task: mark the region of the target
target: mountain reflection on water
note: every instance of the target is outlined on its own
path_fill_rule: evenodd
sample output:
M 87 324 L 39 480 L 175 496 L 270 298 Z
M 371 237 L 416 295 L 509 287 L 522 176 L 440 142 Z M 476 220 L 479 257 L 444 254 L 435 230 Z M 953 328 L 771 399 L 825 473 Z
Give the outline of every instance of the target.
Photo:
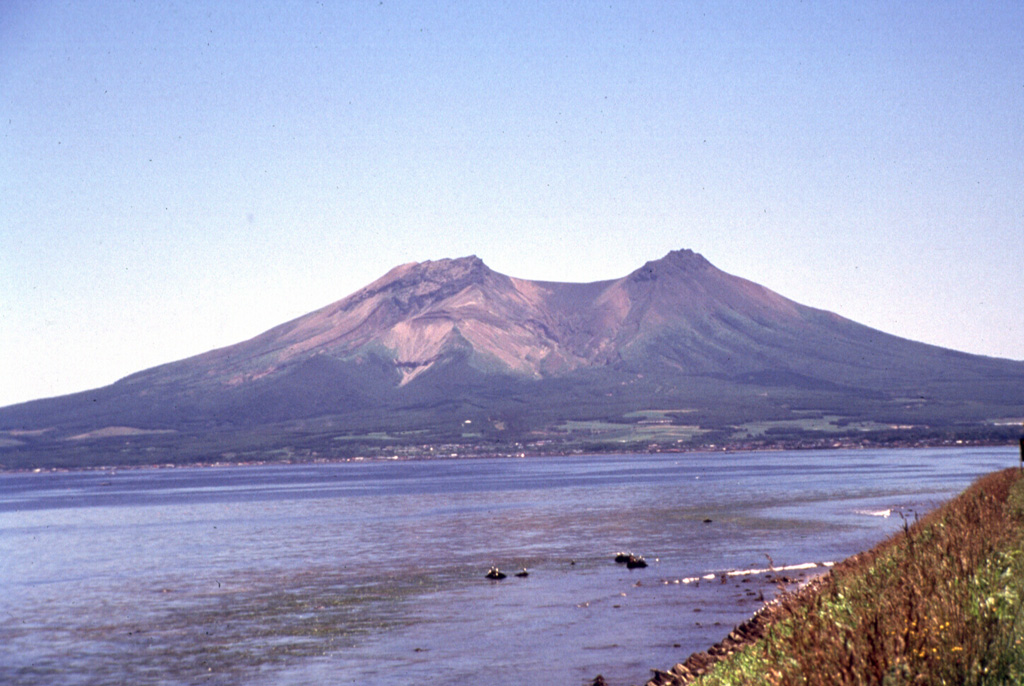
M 967 486 L 977 475 L 1015 464 L 1016 448 L 592 456 L 357 463 L 0 475 L 0 684 L 346 684 L 423 683 L 580 684 L 602 673 L 610 684 L 644 683 L 652 667 L 666 668 L 719 640 L 776 591 L 771 582 L 731 573 L 838 560 L 869 547 Z M 619 550 L 644 555 L 649 567 L 630 570 L 612 559 Z M 483 576 L 493 564 L 509 574 L 499 582 Z M 808 566 L 790 575 L 822 573 L 826 568 Z

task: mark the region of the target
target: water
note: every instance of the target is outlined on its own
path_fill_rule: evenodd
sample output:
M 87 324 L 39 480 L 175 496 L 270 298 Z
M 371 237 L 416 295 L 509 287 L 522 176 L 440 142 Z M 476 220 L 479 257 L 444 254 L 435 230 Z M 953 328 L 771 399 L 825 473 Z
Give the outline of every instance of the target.
M 612 684 L 642 684 L 653 667 L 666 668 L 719 640 L 774 592 L 763 580 L 719 576 L 731 570 L 838 560 L 865 549 L 960 491 L 978 475 L 1015 464 L 1016 450 L 995 448 L 656 455 L 347 463 L 340 464 L 0 475 L 0 683 L 13 685 L 174 684 L 585 684 L 601 673 Z M 644 554 L 650 567 L 630 571 L 612 560 L 619 549 Z M 510 574 L 500 582 L 483 578 L 491 564 Z M 528 578 L 511 575 L 526 566 Z

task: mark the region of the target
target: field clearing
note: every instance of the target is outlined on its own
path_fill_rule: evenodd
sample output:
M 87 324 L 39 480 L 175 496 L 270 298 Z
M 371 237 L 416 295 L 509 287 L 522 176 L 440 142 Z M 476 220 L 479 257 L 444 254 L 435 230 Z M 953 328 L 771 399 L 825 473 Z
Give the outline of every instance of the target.
M 707 431 L 695 425 L 660 424 L 627 424 L 598 420 L 579 421 L 569 420 L 555 428 L 580 437 L 599 438 L 605 441 L 614 441 L 626 443 L 648 441 L 686 441 Z
M 687 414 L 696 412 L 697 410 L 693 408 L 681 408 L 677 409 L 651 410 L 640 410 L 626 413 L 622 416 L 627 419 L 656 420 L 669 420 L 671 415 L 678 414 Z
M 836 415 L 826 415 L 821 417 L 794 419 L 790 420 L 770 420 L 749 422 L 739 425 L 732 438 L 751 438 L 762 437 L 769 433 L 782 431 L 793 432 L 799 431 L 820 432 L 865 431 L 876 431 L 897 428 L 892 425 L 869 421 L 854 421 L 846 423 L 839 423 L 844 419 Z

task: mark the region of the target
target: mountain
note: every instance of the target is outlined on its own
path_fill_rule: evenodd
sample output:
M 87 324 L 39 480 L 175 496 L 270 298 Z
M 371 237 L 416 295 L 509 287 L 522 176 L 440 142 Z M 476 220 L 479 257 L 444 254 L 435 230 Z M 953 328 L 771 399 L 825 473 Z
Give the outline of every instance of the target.
M 136 373 L 103 389 L 0 408 L 0 465 L 181 461 L 233 458 L 334 457 L 437 450 L 491 452 L 673 448 L 718 444 L 760 445 L 885 440 L 1008 440 L 1024 410 L 1024 363 L 966 354 L 902 339 L 792 301 L 761 286 L 719 270 L 700 255 L 684 249 L 648 263 L 623 278 L 584 284 L 528 281 L 496 273 L 475 256 L 401 265 L 348 297 L 235 345 Z

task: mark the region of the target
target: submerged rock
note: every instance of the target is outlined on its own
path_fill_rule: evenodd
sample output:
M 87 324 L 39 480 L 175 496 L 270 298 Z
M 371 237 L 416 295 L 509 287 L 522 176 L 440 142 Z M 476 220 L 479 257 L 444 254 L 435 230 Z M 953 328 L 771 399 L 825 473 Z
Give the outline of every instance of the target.
M 643 556 L 624 552 L 618 552 L 615 556 L 615 563 L 624 564 L 630 569 L 647 567 L 647 564 Z
M 648 566 L 646 561 L 642 556 L 634 555 L 630 555 L 629 559 L 625 562 L 628 569 L 640 568 L 644 568 Z

